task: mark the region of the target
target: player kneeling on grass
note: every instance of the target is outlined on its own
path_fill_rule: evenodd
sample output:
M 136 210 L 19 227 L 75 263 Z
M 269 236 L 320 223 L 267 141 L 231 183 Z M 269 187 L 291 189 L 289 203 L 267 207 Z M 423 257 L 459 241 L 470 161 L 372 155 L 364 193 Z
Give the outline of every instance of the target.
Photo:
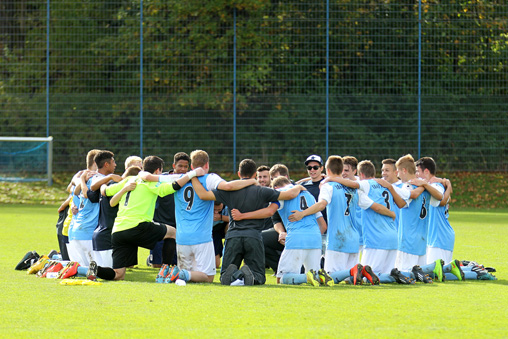
M 149 249 L 153 249 L 159 240 L 171 238 L 175 239 L 175 228 L 170 226 L 158 223 L 152 221 L 154 213 L 156 200 L 158 196 L 162 197 L 174 193 L 188 182 L 193 176 L 205 174 L 203 169 L 199 168 L 188 173 L 172 183 L 164 183 L 146 182 L 137 176 L 129 177 L 114 185 L 108 187 L 105 192 L 107 196 L 113 196 L 110 202 L 112 206 L 120 202 L 118 214 L 112 232 L 113 258 L 113 268 L 99 267 L 95 262 L 91 262 L 87 275 L 89 279 L 93 280 L 97 277 L 107 280 L 120 280 L 124 279 L 126 268 L 137 264 L 137 258 L 138 246 Z M 149 156 L 143 160 L 143 170 L 157 175 L 163 172 L 163 160 L 155 156 Z
M 277 208 L 287 231 L 285 246 L 278 265 L 277 280 L 278 283 L 295 285 L 298 284 L 308 283 L 315 286 L 319 286 L 322 277 L 321 284 L 327 286 L 333 286 L 333 279 L 323 270 L 319 270 L 321 255 L 321 236 L 326 230 L 326 224 L 320 212 L 308 216 L 298 221 L 292 222 L 288 221 L 288 216 L 296 210 L 300 211 L 309 207 L 315 204 L 315 198 L 307 191 L 301 191 L 295 198 L 285 201 L 280 200 L 276 203 L 273 203 L 265 209 L 271 209 L 273 214 Z M 253 212 L 243 213 L 235 209 L 232 212 L 233 219 L 239 221 L 245 219 L 260 219 L 264 209 L 258 210 Z M 283 192 L 294 187 L 286 177 L 279 176 L 272 183 L 273 188 L 278 191 Z M 301 265 L 305 266 L 306 274 L 300 274 Z

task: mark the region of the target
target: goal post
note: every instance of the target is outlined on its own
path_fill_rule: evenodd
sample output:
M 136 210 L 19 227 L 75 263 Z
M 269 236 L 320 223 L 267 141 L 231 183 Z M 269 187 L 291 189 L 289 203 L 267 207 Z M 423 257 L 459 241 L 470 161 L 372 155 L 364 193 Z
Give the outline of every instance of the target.
M 47 181 L 48 185 L 52 185 L 53 144 L 53 137 L 6 137 L 0 136 L 0 181 L 21 182 Z

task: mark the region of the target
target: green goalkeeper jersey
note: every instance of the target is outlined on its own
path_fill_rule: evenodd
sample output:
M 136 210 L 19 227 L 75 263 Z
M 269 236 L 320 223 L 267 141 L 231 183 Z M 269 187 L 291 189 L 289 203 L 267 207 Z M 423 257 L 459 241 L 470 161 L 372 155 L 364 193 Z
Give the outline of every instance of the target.
M 134 227 L 143 222 L 151 222 L 154 215 L 156 201 L 158 196 L 162 197 L 174 193 L 175 191 L 171 183 L 145 182 L 140 178 L 136 176 L 126 178 L 119 183 L 106 187 L 106 196 L 112 196 L 119 192 L 125 185 L 134 181 L 138 184 L 133 191 L 130 191 L 123 195 L 119 203 L 119 208 L 112 232 L 117 232 L 126 230 Z

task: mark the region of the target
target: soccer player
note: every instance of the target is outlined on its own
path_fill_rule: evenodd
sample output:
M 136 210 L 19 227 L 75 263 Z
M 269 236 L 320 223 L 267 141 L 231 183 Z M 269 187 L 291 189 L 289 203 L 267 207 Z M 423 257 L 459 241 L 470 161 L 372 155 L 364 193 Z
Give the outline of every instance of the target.
M 219 268 L 221 260 L 223 249 L 223 239 L 225 239 L 226 232 L 228 227 L 229 219 L 228 209 L 222 203 L 215 201 L 214 204 L 214 214 L 213 223 L 212 236 L 214 247 L 216 268 Z
M 398 159 L 396 164 L 398 175 L 410 193 L 420 185 L 426 190 L 418 192 L 418 194 L 410 194 L 410 196 L 406 201 L 406 206 L 400 210 L 400 222 L 398 230 L 398 249 L 395 267 L 401 271 L 411 271 L 415 265 L 422 266 L 426 264 L 426 252 L 428 225 L 429 220 L 428 215 L 429 205 L 437 206 L 442 198 L 442 193 L 425 181 L 420 180 L 416 181 L 416 168 L 414 158 L 409 154 Z
M 97 277 L 107 280 L 124 280 L 126 267 L 137 265 L 138 246 L 143 248 L 152 249 L 158 241 L 167 238 L 175 238 L 176 231 L 174 227 L 157 223 L 152 221 L 157 197 L 173 194 L 189 181 L 194 176 L 204 174 L 204 170 L 199 168 L 188 173 L 172 183 L 163 183 L 147 182 L 138 177 L 129 177 L 114 185 L 107 187 L 105 191 L 107 196 L 114 196 L 109 203 L 114 206 L 119 203 L 119 209 L 112 233 L 113 257 L 113 268 L 98 266 L 95 262 L 91 262 L 87 275 L 89 279 L 93 280 Z M 158 175 L 162 173 L 164 161 L 156 156 L 147 156 L 143 162 L 143 170 L 153 174 Z
M 273 206 L 278 205 L 278 211 L 284 222 L 285 227 L 287 231 L 286 244 L 281 256 L 278 267 L 277 278 L 277 283 L 290 284 L 298 284 L 309 283 L 315 286 L 320 286 L 320 278 L 316 278 L 316 273 L 323 278 L 323 285 L 333 286 L 333 279 L 324 271 L 320 270 L 321 244 L 321 235 L 326 229 L 326 224 L 320 212 L 304 217 L 300 220 L 293 222 L 289 221 L 288 216 L 295 211 L 301 211 L 315 204 L 315 200 L 312 194 L 307 191 L 301 191 L 298 196 L 290 200 L 284 201 L 280 201 Z M 286 177 L 280 176 L 273 181 L 273 188 L 279 191 L 285 191 L 294 187 Z M 256 219 L 256 215 L 263 210 L 251 212 L 243 213 L 237 210 L 233 210 L 232 213 L 234 220 L 239 221 L 245 219 Z M 305 274 L 300 273 L 302 265 L 305 267 Z
M 448 179 L 440 180 L 435 176 L 436 170 L 436 165 L 433 159 L 429 157 L 421 157 L 416 163 L 416 176 L 417 176 L 439 187 L 444 190 L 443 197 L 438 206 L 432 206 L 429 211 L 429 228 L 427 240 L 427 263 L 431 263 L 441 258 L 446 262 L 452 262 L 455 237 L 455 233 L 448 220 L 449 214 L 449 203 L 452 191 L 452 184 Z
M 175 196 L 175 212 L 177 225 L 176 236 L 178 263 L 178 267 L 172 269 L 171 275 L 176 276 L 185 281 L 200 282 L 212 282 L 216 273 L 214 248 L 212 239 L 213 217 L 213 202 L 200 199 L 195 193 L 195 186 L 188 182 Z M 209 173 L 209 157 L 206 151 L 196 150 L 190 154 L 192 169 L 200 167 L 205 171 L 205 175 L 196 180 L 208 190 L 216 189 L 229 190 L 237 190 L 257 182 L 253 180 L 239 180 L 227 182 L 216 174 Z M 155 176 L 141 174 L 143 179 L 163 182 L 177 178 L 181 175 Z
M 362 214 L 362 209 L 359 207 L 358 202 L 359 197 L 355 189 L 352 193 L 351 191 L 352 197 L 350 204 L 350 215 L 352 222 L 353 226 L 359 234 L 359 257 L 363 250 L 364 246 L 362 224 L 361 218 Z M 346 156 L 342 158 L 343 160 L 343 164 L 342 177 L 354 181 L 358 181 L 357 171 L 358 161 L 355 157 L 351 156 Z
M 154 249 L 150 251 L 150 255 L 148 261 L 152 267 L 161 267 L 163 263 L 170 265 L 174 263 L 176 251 L 176 240 L 170 238 L 158 243 Z M 174 195 L 170 195 L 157 198 L 156 206 L 153 220 L 177 228 L 175 212 L 175 202 Z M 177 174 L 182 175 L 189 171 L 191 160 L 188 154 L 184 152 L 179 152 L 174 155 L 172 165 L 173 173 L 167 172 L 161 175 Z M 165 245 L 167 248 L 163 249 Z
M 93 245 L 92 243 L 93 233 L 98 224 L 99 213 L 100 207 L 98 202 L 93 202 L 88 199 L 87 194 L 93 184 L 104 176 L 113 173 L 116 166 L 113 153 L 108 151 L 97 151 L 93 160 L 95 164 L 95 157 L 100 156 L 104 159 L 103 167 L 99 168 L 97 173 L 89 171 L 86 171 L 81 177 L 78 214 L 76 215 L 76 219 L 73 225 L 72 232 L 69 237 L 69 241 L 73 250 L 73 255 L 71 255 L 71 260 L 76 261 L 83 266 L 88 266 L 93 259 Z M 79 189 L 75 189 L 75 193 L 79 191 Z
M 276 273 L 278 269 L 278 265 L 282 251 L 284 250 L 285 238 L 287 234 L 282 222 L 282 220 L 277 211 L 270 217 L 265 219 L 265 225 L 261 235 L 263 241 L 266 265 Z M 283 176 L 289 179 L 293 183 L 290 178 L 287 166 L 280 164 L 275 164 L 269 169 L 270 181 L 280 176 Z M 269 227 L 266 225 L 272 225 Z M 268 204 L 264 207 L 268 206 Z
M 244 279 L 244 285 L 264 284 L 266 279 L 265 274 L 265 260 L 261 232 L 264 222 L 264 218 L 268 217 L 275 212 L 276 208 L 259 219 L 237 221 L 230 217 L 229 228 L 226 236 L 221 273 L 221 284 L 228 285 L 237 280 Z M 269 188 L 252 185 L 236 191 L 226 191 L 219 189 L 209 191 L 205 190 L 199 180 L 193 180 L 192 183 L 200 199 L 207 200 L 215 200 L 224 203 L 230 210 L 237 209 L 242 212 L 251 212 L 265 207 L 267 203 L 279 200 L 288 200 L 294 198 L 304 187 L 298 186 L 284 192 L 279 192 Z M 240 163 L 238 174 L 242 181 L 255 178 L 256 174 L 256 163 L 250 159 L 245 159 Z M 240 271 L 238 269 L 243 259 L 245 264 Z

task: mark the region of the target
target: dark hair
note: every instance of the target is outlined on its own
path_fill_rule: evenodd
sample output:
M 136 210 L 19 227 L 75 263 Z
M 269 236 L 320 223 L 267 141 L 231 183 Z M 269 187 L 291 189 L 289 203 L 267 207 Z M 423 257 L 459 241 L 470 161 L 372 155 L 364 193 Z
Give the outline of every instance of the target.
M 422 170 L 428 169 L 430 173 L 430 174 L 435 175 L 436 171 L 436 164 L 432 157 L 422 157 L 415 163 L 416 167 L 418 167 L 422 168 Z
M 95 155 L 94 160 L 94 161 L 99 169 L 103 168 L 106 162 L 110 162 L 114 155 L 112 152 L 105 150 L 104 151 L 100 151 Z
M 334 155 L 329 157 L 326 162 L 326 167 L 332 174 L 339 175 L 342 173 L 343 169 L 343 160 L 344 159 L 339 156 Z
M 359 173 L 361 173 L 367 178 L 371 178 L 375 177 L 375 167 L 373 163 L 369 160 L 364 160 L 360 162 L 358 166 Z
M 175 164 L 179 161 L 182 160 L 187 161 L 190 165 L 191 161 L 191 160 L 188 154 L 184 152 L 179 152 L 174 155 L 174 159 L 173 163 Z
M 382 164 L 386 164 L 391 165 L 395 167 L 396 161 L 397 160 L 390 158 L 386 158 L 388 159 L 384 159 L 382 162 Z
M 164 165 L 164 162 L 160 157 L 156 156 L 147 156 L 143 161 L 143 170 L 153 174 L 157 169 L 162 169 Z
M 265 165 L 262 165 L 257 168 L 257 172 L 268 171 L 271 169 L 269 167 Z
M 138 174 L 142 169 L 140 167 L 136 166 L 130 166 L 125 170 L 124 175 L 126 177 L 130 176 L 134 176 L 138 175 Z
M 344 166 L 345 165 L 349 165 L 353 171 L 357 170 L 358 162 L 358 160 L 353 156 L 345 156 L 342 158 Z M 339 172 L 338 174 L 340 174 Z
M 251 159 L 245 159 L 240 162 L 239 167 L 240 176 L 243 178 L 249 178 L 253 177 L 256 173 L 256 163 Z

